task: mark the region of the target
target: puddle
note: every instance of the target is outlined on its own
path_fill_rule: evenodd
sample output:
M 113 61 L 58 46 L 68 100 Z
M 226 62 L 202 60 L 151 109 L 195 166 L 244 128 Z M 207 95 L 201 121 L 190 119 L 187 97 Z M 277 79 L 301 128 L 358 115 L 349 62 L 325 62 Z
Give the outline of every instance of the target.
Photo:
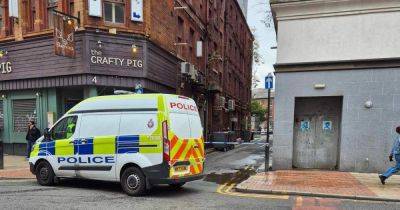
M 252 175 L 256 174 L 256 172 L 253 168 L 250 168 L 246 169 L 242 169 L 230 172 L 220 173 L 213 172 L 208 174 L 203 180 L 203 181 L 212 182 L 218 184 L 234 183 L 238 183 L 243 181 L 247 179 Z

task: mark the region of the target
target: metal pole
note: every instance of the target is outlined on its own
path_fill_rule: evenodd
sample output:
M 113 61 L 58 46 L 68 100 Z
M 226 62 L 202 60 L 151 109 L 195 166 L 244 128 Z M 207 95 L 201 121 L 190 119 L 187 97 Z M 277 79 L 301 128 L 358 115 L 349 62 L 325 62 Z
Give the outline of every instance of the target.
M 269 171 L 269 142 L 270 124 L 270 99 L 271 89 L 268 89 L 268 94 L 267 117 L 267 134 L 265 150 L 265 170 L 266 172 Z

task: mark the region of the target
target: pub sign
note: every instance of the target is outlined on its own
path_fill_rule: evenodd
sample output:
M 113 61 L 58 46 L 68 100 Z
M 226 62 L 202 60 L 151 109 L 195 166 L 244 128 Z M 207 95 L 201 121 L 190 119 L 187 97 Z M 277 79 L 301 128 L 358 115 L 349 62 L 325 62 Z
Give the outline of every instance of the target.
M 76 53 L 75 50 L 75 42 L 74 38 L 75 26 L 74 21 L 63 16 L 56 14 L 54 14 L 54 34 L 55 54 L 58 55 L 73 58 L 74 58 Z

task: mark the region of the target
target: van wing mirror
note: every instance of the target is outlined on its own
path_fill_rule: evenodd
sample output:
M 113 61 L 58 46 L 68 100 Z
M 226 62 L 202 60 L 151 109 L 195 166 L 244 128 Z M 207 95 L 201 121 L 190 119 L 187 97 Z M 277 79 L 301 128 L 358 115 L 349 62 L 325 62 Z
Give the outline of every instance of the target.
M 44 133 L 43 131 L 44 137 L 46 139 L 51 139 L 51 133 L 49 128 L 44 129 Z

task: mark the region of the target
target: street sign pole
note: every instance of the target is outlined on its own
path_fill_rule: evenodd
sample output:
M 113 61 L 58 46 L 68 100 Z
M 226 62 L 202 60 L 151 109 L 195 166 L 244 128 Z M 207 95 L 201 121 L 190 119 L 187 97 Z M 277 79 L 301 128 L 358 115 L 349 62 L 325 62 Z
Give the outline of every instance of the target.
M 271 90 L 273 87 L 273 77 L 271 73 L 270 72 L 266 78 L 265 76 L 265 87 L 268 91 L 267 112 L 267 133 L 265 151 L 265 172 L 269 171 L 269 156 L 270 149 L 269 145 L 270 129 L 270 116 L 271 94 Z
M 270 99 L 271 93 L 271 89 L 268 89 L 268 93 L 267 112 L 267 135 L 266 139 L 265 154 L 265 171 L 269 171 L 269 152 L 270 148 L 269 145 L 270 127 L 270 103 L 271 103 Z

